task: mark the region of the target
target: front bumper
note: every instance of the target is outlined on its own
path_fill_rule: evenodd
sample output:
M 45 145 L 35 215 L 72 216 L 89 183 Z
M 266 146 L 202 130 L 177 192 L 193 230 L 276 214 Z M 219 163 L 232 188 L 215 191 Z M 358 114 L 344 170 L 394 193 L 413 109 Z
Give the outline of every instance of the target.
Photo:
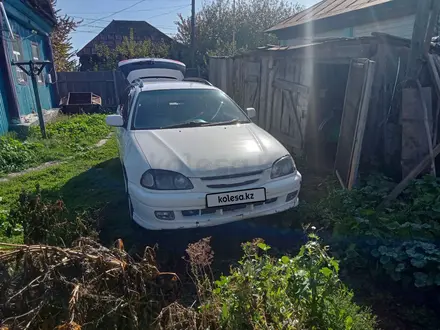
M 263 186 L 250 187 L 247 189 L 253 189 L 262 187 L 266 188 L 266 202 L 257 203 L 242 205 L 226 206 L 214 209 L 206 209 L 206 195 L 213 192 L 211 191 L 202 193 L 186 192 L 153 192 L 142 187 L 140 185 L 129 182 L 128 187 L 133 209 L 133 220 L 139 225 L 144 228 L 152 230 L 180 229 L 215 226 L 241 220 L 259 217 L 282 212 L 297 206 L 302 176 L 298 172 L 293 175 L 269 182 Z M 155 211 L 173 211 L 175 216 L 174 220 L 159 220 L 155 215 Z M 292 200 L 286 201 L 288 194 L 296 193 Z M 213 193 L 220 193 L 224 191 L 216 191 Z

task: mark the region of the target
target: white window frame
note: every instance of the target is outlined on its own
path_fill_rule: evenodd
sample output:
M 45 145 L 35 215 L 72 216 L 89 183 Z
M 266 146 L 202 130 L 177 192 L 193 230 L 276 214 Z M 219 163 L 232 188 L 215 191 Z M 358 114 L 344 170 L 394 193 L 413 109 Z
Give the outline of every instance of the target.
M 17 62 L 24 61 L 23 48 L 22 40 L 18 37 L 20 36 L 15 35 L 14 38 L 15 38 L 12 42 L 12 49 L 14 60 L 15 61 Z M 16 68 L 17 76 L 18 83 L 22 84 L 26 84 L 28 80 L 28 76 L 20 67 L 16 65 L 15 68 Z M 13 49 L 15 44 L 18 49 Z
M 40 51 L 39 44 L 35 42 L 31 42 L 31 51 L 32 59 L 35 61 L 41 61 L 41 56 Z M 43 72 L 41 72 L 37 77 L 37 82 L 40 84 L 44 84 L 43 76 Z M 37 56 L 34 55 L 34 49 L 36 50 Z

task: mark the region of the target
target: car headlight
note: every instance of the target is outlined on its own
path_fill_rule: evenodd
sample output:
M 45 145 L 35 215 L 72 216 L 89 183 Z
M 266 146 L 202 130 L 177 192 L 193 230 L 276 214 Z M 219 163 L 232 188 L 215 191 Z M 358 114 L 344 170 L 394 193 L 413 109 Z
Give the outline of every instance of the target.
M 294 162 L 291 156 L 285 156 L 274 162 L 271 172 L 271 179 L 273 179 L 281 177 L 286 176 L 295 172 L 296 171 L 296 167 Z
M 141 180 L 141 185 L 146 188 L 150 189 L 159 190 L 189 190 L 194 188 L 191 182 L 188 178 L 181 174 L 176 172 L 165 170 L 154 170 L 152 169 L 147 171 L 142 175 Z

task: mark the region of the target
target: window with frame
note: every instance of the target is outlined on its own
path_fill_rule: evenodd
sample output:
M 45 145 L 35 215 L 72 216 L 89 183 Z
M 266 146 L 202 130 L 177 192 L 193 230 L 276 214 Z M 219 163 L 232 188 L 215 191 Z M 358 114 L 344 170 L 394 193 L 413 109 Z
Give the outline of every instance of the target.
M 32 59 L 35 61 L 40 61 L 41 59 L 39 46 L 37 43 L 33 43 L 31 44 L 32 54 Z M 42 71 L 37 77 L 37 81 L 38 83 L 43 84 L 43 76 Z
M 14 38 L 12 41 L 13 58 L 15 62 L 19 62 L 24 61 L 23 49 L 21 40 L 18 36 L 14 36 Z M 17 79 L 19 83 L 26 83 L 28 79 L 28 76 L 19 66 L 15 66 L 15 67 L 17 74 Z

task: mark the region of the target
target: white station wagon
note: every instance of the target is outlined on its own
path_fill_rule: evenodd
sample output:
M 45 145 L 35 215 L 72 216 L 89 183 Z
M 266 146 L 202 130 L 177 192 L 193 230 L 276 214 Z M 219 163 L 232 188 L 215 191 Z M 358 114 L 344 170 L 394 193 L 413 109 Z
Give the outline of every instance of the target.
M 284 211 L 297 206 L 302 175 L 296 169 L 294 161 L 285 148 L 267 132 L 252 123 L 251 119 L 256 113 L 252 107 L 244 111 L 222 91 L 208 84 L 181 80 L 184 64 L 165 60 L 145 60 L 153 67 L 144 70 L 137 67 L 136 79 L 141 79 L 134 83 L 121 101 L 117 114 L 107 116 L 107 124 L 117 127 L 117 136 L 131 218 L 142 227 L 153 230 L 192 228 L 218 225 L 244 219 L 259 217 Z M 123 62 L 129 66 L 140 64 L 140 59 Z M 166 69 L 159 70 L 163 63 Z

